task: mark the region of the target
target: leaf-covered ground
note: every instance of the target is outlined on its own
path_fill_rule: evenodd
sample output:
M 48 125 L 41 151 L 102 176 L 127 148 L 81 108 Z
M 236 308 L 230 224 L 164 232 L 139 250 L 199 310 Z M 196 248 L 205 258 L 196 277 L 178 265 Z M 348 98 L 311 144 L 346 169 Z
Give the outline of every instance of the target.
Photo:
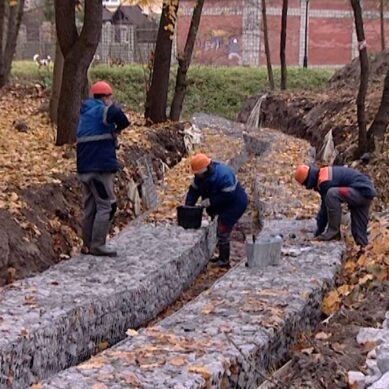
M 0 98 L 0 108 L 3 113 L 0 118 L 0 177 L 0 285 L 45 269 L 49 266 L 78 252 L 81 244 L 80 238 L 80 222 L 82 214 L 82 202 L 80 188 L 76 175 L 75 154 L 74 146 L 55 147 L 55 136 L 54 129 L 43 111 L 47 105 L 47 96 L 39 86 L 14 86 L 4 91 Z M 139 157 L 148 156 L 152 161 L 159 175 L 163 166 L 173 167 L 186 153 L 184 142 L 183 124 L 168 124 L 157 127 L 145 127 L 143 119 L 137 114 L 128 112 L 132 126 L 121 135 L 121 146 L 118 156 L 123 168 L 117 175 L 115 186 L 119 204 L 119 211 L 116 216 L 114 231 L 118 232 L 122 227 L 135 217 L 133 204 L 128 197 L 128 184 L 130 177 L 137 183 L 142 182 L 136 171 L 136 164 Z
M 73 254 L 79 246 L 79 222 L 81 214 L 81 199 L 75 172 L 75 152 L 72 146 L 54 147 L 54 130 L 40 108 L 47 100 L 41 89 L 32 86 L 7 90 L 0 98 L 0 107 L 3 113 L 0 119 L 0 134 L 2 141 L 0 145 L 0 267 L 2 271 L 1 284 L 46 268 L 50 265 Z M 370 245 L 362 252 L 358 251 L 349 236 L 347 240 L 348 248 L 345 263 L 334 290 L 329 291 L 323 302 L 323 319 L 330 315 L 315 334 L 302 334 L 301 342 L 292 353 L 292 361 L 281 380 L 288 387 L 330 388 L 347 387 L 347 370 L 363 370 L 365 351 L 354 342 L 358 325 L 379 325 L 386 309 L 388 292 L 389 224 L 387 214 L 375 214 L 370 227 Z M 124 134 L 119 155 L 126 168 L 118 175 L 117 185 L 121 211 L 116 219 L 119 229 L 134 217 L 133 206 L 127 197 L 126 183 L 132 175 L 135 162 L 128 156 L 149 153 L 171 167 L 160 189 L 161 206 L 148 217 L 151 222 L 175 221 L 175 206 L 181 203 L 191 179 L 188 161 L 185 157 L 179 164 L 173 167 L 184 155 L 182 128 L 147 129 L 139 116 L 131 115 L 134 126 Z M 252 198 L 252 182 L 257 176 L 263 184 L 261 199 L 268 203 L 264 217 L 282 216 L 304 218 L 314 216 L 319 201 L 316 195 L 304 190 L 294 182 L 292 173 L 295 165 L 306 160 L 308 149 L 306 142 L 280 136 L 267 158 L 261 159 L 251 156 L 238 175 Z M 374 178 L 381 195 L 379 208 L 384 208 L 388 198 L 388 156 L 386 151 L 365 168 Z M 228 159 L 232 152 L 242 146 L 238 141 L 207 131 L 205 151 L 220 159 Z M 170 313 L 208 287 L 226 271 L 210 268 L 207 273 L 202 274 L 191 289 L 185 293 L 175 306 L 169 308 L 163 315 Z M 353 97 L 348 108 L 331 116 L 333 125 L 340 122 L 343 127 L 354 126 Z M 244 247 L 241 234 L 234 233 L 233 251 L 233 264 L 244 258 Z M 254 212 L 252 207 L 242 222 L 245 233 L 250 232 Z M 275 209 L 270 206 L 275 195 L 288 203 L 288 207 Z M 177 139 L 168 147 L 155 141 L 155 131 L 164 132 L 164 143 Z M 336 94 L 329 94 L 324 99 L 336 101 Z M 324 110 L 323 116 L 332 115 L 330 111 Z M 45 252 L 46 261 L 39 260 Z

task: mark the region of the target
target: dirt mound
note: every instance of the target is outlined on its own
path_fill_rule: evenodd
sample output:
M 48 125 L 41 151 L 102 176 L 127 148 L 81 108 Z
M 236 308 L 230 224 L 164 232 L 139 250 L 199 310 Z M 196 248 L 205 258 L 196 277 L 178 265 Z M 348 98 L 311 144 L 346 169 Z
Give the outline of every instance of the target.
M 336 145 L 342 144 L 346 134 L 348 134 L 356 132 L 356 123 L 350 122 L 345 131 L 345 126 L 340 126 L 335 123 L 333 119 L 340 112 L 349 106 L 355 99 L 352 93 L 339 94 L 319 93 L 315 94 L 310 92 L 292 93 L 270 93 L 262 104 L 260 121 L 263 127 L 269 127 L 279 129 L 288 134 L 308 140 L 314 147 L 319 148 L 327 132 L 333 128 L 335 141 Z M 242 122 L 246 122 L 259 96 L 256 96 L 249 99 L 242 109 L 238 117 L 238 121 Z
M 332 77 L 329 82 L 329 87 L 335 89 L 347 87 L 348 88 L 359 88 L 360 66 L 359 57 L 356 57 L 352 62 L 346 65 L 337 71 Z M 369 58 L 370 66 L 370 71 L 369 80 L 372 82 L 381 82 L 387 72 L 389 68 L 389 49 L 386 50 L 376 55 Z
M 287 134 L 308 140 L 318 151 L 322 145 L 325 136 L 329 130 L 333 130 L 334 143 L 339 154 L 334 164 L 348 164 L 356 167 L 372 177 L 379 192 L 379 199 L 375 204 L 379 209 L 383 209 L 387 206 L 389 199 L 389 170 L 384 168 L 389 165 L 389 154 L 388 140 L 385 144 L 386 150 L 379 155 L 373 155 L 369 164 L 365 167 L 356 158 L 358 135 L 358 130 L 356 108 L 356 91 L 346 88 L 338 90 L 330 89 L 323 92 L 276 92 L 269 94 L 262 104 L 260 121 L 263 127 L 268 127 L 279 129 Z M 373 120 L 380 102 L 382 93 L 382 83 L 370 84 L 366 104 L 366 113 L 368 126 Z M 246 122 L 260 96 L 254 96 L 247 100 L 238 117 L 239 122 Z

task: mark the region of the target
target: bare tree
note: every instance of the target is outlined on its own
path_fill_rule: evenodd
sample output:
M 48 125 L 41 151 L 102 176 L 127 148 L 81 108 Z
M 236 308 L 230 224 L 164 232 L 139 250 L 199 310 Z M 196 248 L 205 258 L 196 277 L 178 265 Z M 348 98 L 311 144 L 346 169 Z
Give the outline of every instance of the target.
M 76 13 L 74 1 L 55 0 L 55 16 L 58 42 L 64 57 L 64 64 L 59 102 L 58 111 L 58 119 L 57 123 L 58 127 L 56 144 L 74 143 L 76 127 L 79 119 L 79 110 L 81 102 L 88 90 L 87 73 L 99 42 L 102 26 L 102 13 L 103 9 L 101 1 L 91 0 L 85 0 L 85 7 L 83 25 L 81 32 L 79 34 L 76 27 Z
M 384 85 L 383 92 L 379 108 L 377 113 L 372 124 L 369 129 L 368 134 L 368 145 L 370 150 L 377 150 L 377 144 L 383 144 L 384 137 L 388 127 L 389 123 L 389 69 L 384 80 Z
M 12 61 L 16 50 L 17 38 L 22 18 L 25 0 L 0 0 L 0 88 L 8 83 L 11 70 Z
M 271 54 L 270 50 L 268 32 L 267 21 L 266 0 L 262 0 L 262 22 L 263 28 L 264 42 L 266 61 L 267 65 L 267 69 L 269 84 L 272 91 L 275 87 L 272 67 L 271 60 Z
M 381 43 L 381 47 L 382 51 L 385 50 L 386 46 L 385 39 L 385 28 L 384 23 L 385 25 L 384 14 L 384 0 L 380 0 L 380 27 Z
M 147 95 L 145 107 L 145 118 L 154 123 L 165 122 L 167 118 L 166 114 L 168 94 L 169 81 L 171 61 L 172 43 L 178 8 L 178 0 L 164 0 L 163 5 L 158 32 L 151 78 L 151 83 Z
M 174 97 L 173 97 L 170 114 L 170 119 L 177 121 L 180 117 L 187 86 L 187 73 L 190 65 L 195 42 L 200 22 L 204 0 L 197 0 L 194 8 L 190 26 L 186 42 L 184 51 L 181 56 L 178 56 L 178 65 Z
M 61 51 L 59 44 L 57 39 L 56 48 L 52 81 L 51 94 L 50 98 L 49 111 L 50 120 L 57 125 L 57 118 L 59 102 L 61 88 L 64 63 L 64 58 Z
M 282 7 L 281 26 L 280 49 L 280 53 L 281 75 L 281 90 L 285 90 L 287 87 L 287 77 L 286 54 L 286 48 L 287 26 L 287 20 L 288 4 L 288 0 L 283 0 Z
M 358 146 L 358 154 L 361 155 L 366 152 L 368 147 L 367 140 L 366 122 L 365 103 L 368 86 L 369 68 L 369 63 L 365 38 L 363 19 L 360 0 L 350 0 L 354 15 L 355 25 L 358 42 L 360 65 L 360 83 L 357 98 L 357 115 L 359 131 Z

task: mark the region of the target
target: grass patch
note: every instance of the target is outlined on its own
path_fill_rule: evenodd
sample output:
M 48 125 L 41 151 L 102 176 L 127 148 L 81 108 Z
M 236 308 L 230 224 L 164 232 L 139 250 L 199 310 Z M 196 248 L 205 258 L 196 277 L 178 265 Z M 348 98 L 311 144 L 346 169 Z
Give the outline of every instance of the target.
M 220 115 L 231 119 L 235 118 L 245 100 L 253 94 L 263 93 L 268 90 L 268 86 L 266 68 L 200 66 L 196 65 L 190 68 L 188 76 L 188 88 L 183 110 L 183 117 L 188 118 L 195 112 L 202 111 Z M 114 86 L 116 99 L 133 110 L 142 112 L 144 108 L 146 80 L 148 76 L 146 68 L 136 64 L 122 67 L 110 67 L 103 65 L 99 65 L 91 69 L 91 76 L 93 80 L 104 79 L 108 81 Z M 290 90 L 318 90 L 326 86 L 334 71 L 327 69 L 312 69 L 290 68 L 288 72 L 288 86 Z M 13 79 L 18 82 L 40 82 L 47 86 L 51 86 L 50 73 L 46 68 L 39 69 L 33 61 L 18 61 L 13 63 L 12 74 Z M 172 67 L 170 81 L 169 103 L 171 100 L 175 82 L 176 67 Z M 280 84 L 280 69 L 274 68 L 274 74 L 276 85 Z

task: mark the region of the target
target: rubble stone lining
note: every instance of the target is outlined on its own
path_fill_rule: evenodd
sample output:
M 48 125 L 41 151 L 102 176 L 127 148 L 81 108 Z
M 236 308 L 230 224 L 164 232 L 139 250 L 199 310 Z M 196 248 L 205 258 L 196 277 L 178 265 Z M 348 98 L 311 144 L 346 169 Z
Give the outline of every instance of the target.
M 89 388 L 96 384 L 103 388 L 123 388 L 131 386 L 145 388 L 219 388 L 223 387 L 254 388 L 263 381 L 267 369 L 286 358 L 289 347 L 302 331 L 310 330 L 320 319 L 320 306 L 323 290 L 333 282 L 334 275 L 340 267 L 344 246 L 341 242 L 313 243 L 308 241 L 309 235 L 314 228 L 314 223 L 310 221 L 297 221 L 279 220 L 268 223 L 263 232 L 284 235 L 283 255 L 279 266 L 270 266 L 263 270 L 246 268 L 243 264 L 233 269 L 213 285 L 211 289 L 203 293 L 176 313 L 166 318 L 155 327 L 141 330 L 118 344 L 78 366 L 64 371 L 43 383 L 43 388 Z
M 120 256 L 114 258 L 83 256 L 61 263 L 34 277 L 17 282 L 2 290 L 0 308 L 0 331 L 2 335 L 0 342 L 0 384 L 20 388 L 80 362 L 91 355 L 104 342 L 111 345 L 122 339 L 128 327 L 136 328 L 150 320 L 171 303 L 190 285 L 206 264 L 214 248 L 216 240 L 213 226 L 196 231 L 187 231 L 177 226 L 162 226 L 142 225 L 128 228 L 114 241 Z
M 197 231 L 183 229 L 177 226 L 146 224 L 141 214 L 131 225 L 112 240 L 120 255 L 116 258 L 100 258 L 89 256 L 76 257 L 52 267 L 43 273 L 17 282 L 1 290 L 0 311 L 0 386 L 17 388 L 25 387 L 81 362 L 96 352 L 114 344 L 123 339 L 128 328 L 137 328 L 145 324 L 177 299 L 182 292 L 191 284 L 206 265 L 216 246 L 216 226 L 215 222 Z M 247 152 L 244 146 L 228 163 L 236 172 L 247 160 Z

